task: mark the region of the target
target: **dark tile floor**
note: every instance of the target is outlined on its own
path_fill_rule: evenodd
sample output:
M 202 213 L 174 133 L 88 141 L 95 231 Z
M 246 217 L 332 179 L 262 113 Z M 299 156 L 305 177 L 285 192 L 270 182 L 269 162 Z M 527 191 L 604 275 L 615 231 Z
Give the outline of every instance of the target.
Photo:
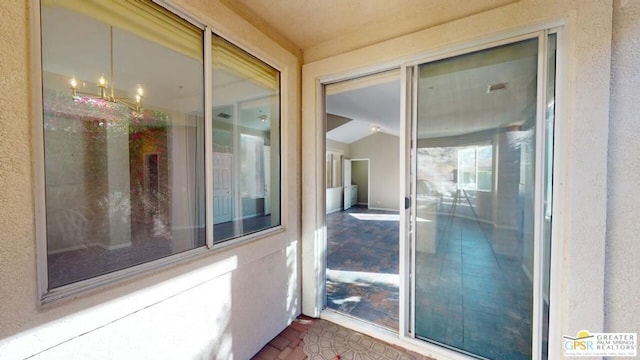
M 183 245 L 179 251 L 174 248 L 174 240 L 171 234 L 171 229 L 166 226 L 159 226 L 150 221 L 131 225 L 131 245 L 124 247 L 109 250 L 98 246 L 92 246 L 48 255 L 48 266 L 49 286 L 53 288 L 119 270 L 172 255 L 185 250 Z M 225 240 L 271 227 L 271 215 L 260 215 L 240 220 L 243 226 L 238 226 L 233 221 L 214 225 L 214 239 Z M 205 231 L 200 231 L 196 236 L 193 248 L 205 245 Z M 237 229 L 241 229 L 242 233 L 236 234 Z
M 397 212 L 369 210 L 365 207 L 354 207 L 346 211 L 341 211 L 327 215 L 327 307 L 339 311 L 396 331 L 398 327 L 399 303 L 398 279 L 399 257 L 399 224 Z
M 430 251 L 417 251 L 416 256 L 416 334 L 420 337 L 436 343 L 492 359 L 530 359 L 531 336 L 532 284 L 523 271 L 521 235 L 514 231 L 497 230 L 487 225 L 461 217 L 450 217 L 446 211 L 441 211 L 439 215 L 433 214 L 429 220 L 435 225 L 435 247 Z M 398 287 L 385 279 L 398 273 L 398 220 L 391 220 L 398 213 L 373 211 L 358 207 L 327 215 L 328 242 L 327 261 L 328 272 L 327 307 L 397 331 L 398 321 Z M 494 241 L 505 243 L 511 242 L 515 251 L 507 256 L 495 253 Z M 350 277 L 335 275 L 340 274 L 357 274 Z
M 505 234 L 472 220 L 454 217 L 450 223 L 448 217 L 440 214 L 437 218 L 437 234 L 448 234 L 439 238 L 435 253 L 416 252 L 416 336 L 492 359 L 530 359 L 531 335 L 532 285 L 522 269 L 521 259 L 496 254 L 492 246 L 492 241 L 499 237 L 503 239 L 511 236 L 515 242 L 519 240 L 517 234 Z

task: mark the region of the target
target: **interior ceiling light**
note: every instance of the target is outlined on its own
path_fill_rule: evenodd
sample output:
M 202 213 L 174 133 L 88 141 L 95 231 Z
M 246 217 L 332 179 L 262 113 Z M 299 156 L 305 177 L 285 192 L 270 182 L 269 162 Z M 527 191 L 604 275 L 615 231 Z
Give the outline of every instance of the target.
M 258 119 L 262 122 L 264 123 L 268 121 L 269 117 L 265 114 L 264 115 L 262 110 L 259 110 L 259 112 Z
M 133 99 L 115 97 L 114 93 L 113 78 L 113 27 L 110 27 L 110 80 L 112 83 L 110 88 L 109 85 L 103 74 L 97 79 L 97 85 L 99 89 L 99 95 L 96 95 L 79 91 L 78 82 L 74 75 L 70 80 L 69 83 L 74 100 L 79 100 L 83 97 L 88 98 L 86 97 L 112 102 L 125 104 L 133 111 L 140 113 L 144 91 L 141 85 L 137 86 L 135 98 Z M 78 94 L 84 95 L 80 97 Z
M 380 132 L 381 130 L 379 126 L 372 126 L 371 131 L 374 132 Z
M 501 83 L 497 83 L 489 85 L 487 89 L 487 94 L 488 94 L 495 91 L 506 89 L 507 85 L 506 81 Z

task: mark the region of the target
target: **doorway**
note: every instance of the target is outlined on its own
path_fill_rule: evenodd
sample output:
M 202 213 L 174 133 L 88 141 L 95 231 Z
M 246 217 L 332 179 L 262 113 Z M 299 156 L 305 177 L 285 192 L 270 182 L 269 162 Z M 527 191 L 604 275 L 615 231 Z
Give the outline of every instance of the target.
M 440 53 L 429 58 L 408 61 L 401 66 L 401 129 L 399 135 L 398 191 L 396 200 L 399 217 L 399 314 L 394 326 L 401 341 L 442 354 L 460 353 L 477 358 L 508 359 L 546 359 L 550 300 L 551 237 L 553 192 L 552 187 L 554 161 L 556 28 L 527 34 L 449 53 Z M 362 321 L 380 324 L 330 305 L 331 279 L 331 255 L 325 258 L 322 304 L 326 310 L 322 315 L 363 329 Z M 374 182 L 378 178 L 376 158 L 370 158 L 369 210 L 383 209 Z M 358 294 L 337 299 L 343 303 L 362 301 Z M 333 84 L 325 83 L 327 112 Z M 357 157 L 348 148 L 340 150 L 346 160 Z M 323 223 L 327 235 L 331 230 L 329 217 Z M 326 256 L 332 245 L 327 241 L 321 255 Z M 324 150 L 330 151 L 331 139 L 327 136 Z M 342 311 L 347 317 L 336 317 L 332 311 Z M 333 130 L 327 116 L 327 134 Z M 358 278 L 346 278 L 356 284 Z
M 399 190 L 398 186 L 400 175 L 398 163 L 400 158 L 399 136 L 400 118 L 400 73 L 396 70 L 326 85 L 326 133 L 325 142 L 326 160 L 325 164 L 326 184 L 325 206 L 326 212 L 326 242 L 325 299 L 326 309 L 397 332 L 399 321 Z
M 352 183 L 355 188 L 352 194 L 352 204 L 359 206 L 368 208 L 369 204 L 369 183 L 370 179 L 369 166 L 369 159 L 351 159 L 351 179 Z

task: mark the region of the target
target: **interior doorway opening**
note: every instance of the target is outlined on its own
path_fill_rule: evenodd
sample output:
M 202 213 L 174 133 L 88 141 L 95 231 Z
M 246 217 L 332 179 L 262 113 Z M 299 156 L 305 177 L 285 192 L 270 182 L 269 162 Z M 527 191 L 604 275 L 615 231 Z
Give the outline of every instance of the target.
M 356 187 L 352 194 L 352 205 L 360 206 L 369 208 L 369 183 L 370 179 L 369 166 L 369 159 L 351 159 L 351 176 L 352 184 Z
M 325 140 L 326 158 L 325 168 L 326 180 L 326 222 L 327 236 L 325 280 L 326 294 L 324 301 L 326 309 L 397 332 L 399 324 L 399 230 L 400 224 L 399 207 L 400 155 L 400 73 L 396 70 L 326 85 L 326 136 Z

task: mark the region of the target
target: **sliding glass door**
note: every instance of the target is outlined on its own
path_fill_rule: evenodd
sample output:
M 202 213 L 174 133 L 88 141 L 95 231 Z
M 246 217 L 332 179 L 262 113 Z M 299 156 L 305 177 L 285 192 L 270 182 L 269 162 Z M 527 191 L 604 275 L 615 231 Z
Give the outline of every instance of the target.
M 555 35 L 539 35 L 486 49 L 411 66 L 413 89 L 413 144 L 411 161 L 412 223 L 411 251 L 413 288 L 410 333 L 417 338 L 480 358 L 501 359 L 525 359 L 544 357 L 544 325 L 548 316 L 548 297 L 549 239 L 551 220 L 552 133 L 554 116 Z

